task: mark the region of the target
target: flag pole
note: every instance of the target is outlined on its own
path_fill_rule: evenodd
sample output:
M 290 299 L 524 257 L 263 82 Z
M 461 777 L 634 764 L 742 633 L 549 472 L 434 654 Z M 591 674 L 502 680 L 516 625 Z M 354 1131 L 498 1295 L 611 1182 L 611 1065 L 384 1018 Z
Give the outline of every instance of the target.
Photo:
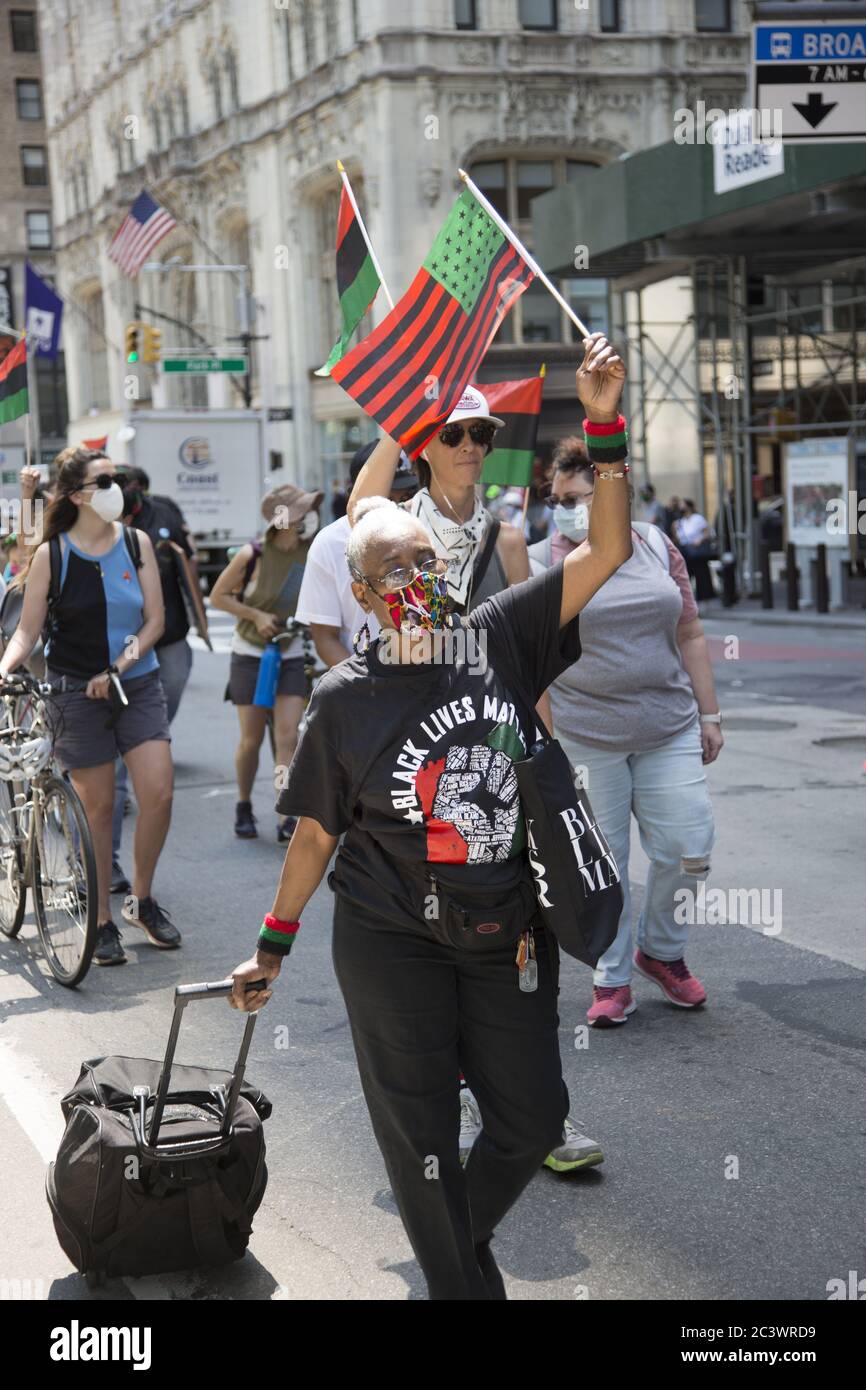
M 532 478 L 530 478 L 530 483 L 525 487 L 524 492 L 522 520 L 525 531 L 532 483 Z M 542 363 L 539 372 L 539 378 L 543 381 L 546 375 L 546 363 Z
M 532 256 L 508 225 L 463 169 L 458 169 L 459 176 L 491 218 L 501 230 L 512 245 L 524 259 L 537 277 L 558 303 L 584 338 L 589 337 L 590 332 L 546 275 Z
M 25 443 L 26 465 L 30 469 L 33 465 L 31 426 L 31 413 L 33 402 L 30 357 L 28 347 L 26 329 L 22 334 L 25 345 L 25 373 L 28 390 L 28 408 L 25 414 Z
M 337 166 L 344 187 L 356 217 L 373 265 L 390 309 L 394 310 L 394 302 L 389 291 L 362 217 L 358 208 L 350 182 L 342 161 L 338 159 Z

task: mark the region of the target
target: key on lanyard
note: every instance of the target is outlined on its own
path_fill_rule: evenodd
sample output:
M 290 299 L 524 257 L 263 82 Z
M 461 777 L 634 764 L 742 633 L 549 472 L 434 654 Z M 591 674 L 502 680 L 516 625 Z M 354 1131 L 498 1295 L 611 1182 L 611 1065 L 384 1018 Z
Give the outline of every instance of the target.
M 532 931 L 526 931 L 521 936 L 516 959 L 519 975 L 519 989 L 524 992 L 533 992 L 537 990 L 538 978 L 537 963 L 535 957 L 535 945 Z

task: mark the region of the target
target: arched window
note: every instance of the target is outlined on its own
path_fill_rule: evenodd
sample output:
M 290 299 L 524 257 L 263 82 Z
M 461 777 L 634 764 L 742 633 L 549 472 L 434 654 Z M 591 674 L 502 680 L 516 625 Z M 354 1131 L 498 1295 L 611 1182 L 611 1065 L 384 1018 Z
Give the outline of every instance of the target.
M 339 30 L 339 15 L 336 0 L 324 0 L 325 36 L 325 58 L 329 60 L 340 51 Z
M 207 72 L 207 80 L 211 90 L 214 114 L 214 120 L 218 122 L 223 119 L 223 104 L 220 69 L 216 60 L 212 60 Z
M 225 55 L 224 62 L 228 85 L 229 104 L 228 109 L 232 111 L 238 110 L 240 106 L 238 75 L 238 63 L 236 54 L 232 50 L 228 50 Z
M 316 50 L 315 17 L 314 7 L 310 0 L 306 0 L 302 7 L 302 12 L 304 47 L 305 62 L 306 70 L 310 72 L 316 65 Z
M 286 79 L 287 85 L 294 80 L 294 70 L 292 49 L 293 31 L 293 22 L 291 12 L 287 10 L 282 13 L 283 45 L 285 60 Z
M 585 169 L 598 167 L 591 162 L 557 156 L 533 156 L 528 154 L 515 157 L 505 155 L 479 161 L 472 166 L 472 176 L 479 188 L 531 249 L 532 239 L 532 202 L 536 197 L 552 188 L 579 177 Z M 520 297 L 504 321 L 494 341 L 498 344 L 541 342 L 560 343 L 577 342 L 581 335 L 541 282 L 534 281 Z M 559 291 L 591 331 L 608 332 L 608 282 L 602 278 L 576 275 L 558 284 Z
M 162 147 L 162 131 L 160 113 L 158 106 L 154 103 L 149 107 L 148 116 L 151 127 L 153 140 L 153 148 L 159 151 Z

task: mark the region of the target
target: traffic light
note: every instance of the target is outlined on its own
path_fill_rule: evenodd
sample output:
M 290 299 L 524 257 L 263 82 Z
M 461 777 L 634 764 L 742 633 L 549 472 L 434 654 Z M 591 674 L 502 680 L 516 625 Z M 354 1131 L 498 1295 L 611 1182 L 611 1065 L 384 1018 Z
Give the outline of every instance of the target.
M 160 329 L 147 325 L 143 325 L 143 339 L 142 360 L 146 363 L 158 363 L 161 358 L 161 346 L 162 334 Z
M 127 363 L 135 364 L 140 360 L 141 324 L 136 321 L 127 325 L 125 329 L 125 354 Z

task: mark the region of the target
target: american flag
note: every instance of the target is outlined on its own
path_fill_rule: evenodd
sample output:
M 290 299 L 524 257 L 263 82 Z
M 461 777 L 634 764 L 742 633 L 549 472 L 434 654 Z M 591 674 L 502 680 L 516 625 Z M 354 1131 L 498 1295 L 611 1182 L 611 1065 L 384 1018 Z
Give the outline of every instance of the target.
M 108 256 L 117 263 L 124 274 L 131 277 L 136 275 L 149 256 L 153 249 L 176 224 L 175 219 L 143 190 L 139 195 L 109 245 Z

